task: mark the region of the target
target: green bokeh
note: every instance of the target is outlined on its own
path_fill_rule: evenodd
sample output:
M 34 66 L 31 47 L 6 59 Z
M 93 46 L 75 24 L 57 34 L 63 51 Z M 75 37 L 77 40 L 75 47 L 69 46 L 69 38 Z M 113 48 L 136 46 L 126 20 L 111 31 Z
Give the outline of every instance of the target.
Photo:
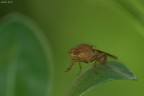
M 37 0 L 21 1 L 15 0 L 14 4 L 8 4 L 4 6 L 4 4 L 0 4 L 0 16 L 3 16 L 8 13 L 13 11 L 17 11 L 26 15 L 37 22 L 37 23 L 45 33 L 50 42 L 53 51 L 54 69 L 53 87 L 52 91 L 51 96 L 63 96 L 68 89 L 76 78 L 76 74 L 78 70 L 78 65 L 73 67 L 73 68 L 68 74 L 64 73 L 65 68 L 67 67 L 70 62 L 70 57 L 68 53 L 69 49 L 80 43 L 86 43 L 91 44 L 102 50 L 104 50 L 115 55 L 131 69 L 136 75 L 138 79 L 136 82 L 132 81 L 114 81 L 103 84 L 105 85 L 97 86 L 84 95 L 87 96 L 134 96 L 138 95 L 139 96 L 144 96 L 144 58 L 144 27 L 140 21 L 144 20 L 143 18 L 144 14 L 134 16 L 131 12 L 122 6 L 117 2 L 115 2 L 119 0 Z M 142 11 L 140 12 L 144 12 L 144 6 L 143 8 L 144 2 L 141 0 L 135 0 L 137 6 L 129 5 L 133 7 L 129 7 L 126 1 L 125 5 L 130 8 L 134 8 L 136 7 Z M 84 67 L 88 65 L 83 64 Z M 140 16 L 141 18 L 137 20 Z
M 45 37 L 38 28 L 34 23 L 27 18 L 19 14 L 13 13 L 14 14 L 10 14 L 1 20 L 0 27 L 0 78 L 0 95 L 3 96 L 47 96 L 51 87 L 52 75 L 51 68 L 52 70 L 51 63 L 52 65 L 51 56 L 51 51 L 49 47 L 50 47 L 46 38 Z

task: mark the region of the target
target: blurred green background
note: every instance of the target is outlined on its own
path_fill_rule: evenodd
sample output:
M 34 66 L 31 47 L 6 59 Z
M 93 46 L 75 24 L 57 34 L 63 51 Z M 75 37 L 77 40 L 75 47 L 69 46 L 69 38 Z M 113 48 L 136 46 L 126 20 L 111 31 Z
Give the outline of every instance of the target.
M 13 3 L 0 3 L 0 18 L 2 18 L 6 15 L 12 12 L 17 12 L 22 14 L 28 17 L 34 21 L 42 30 L 51 46 L 52 54 L 53 64 L 51 64 L 53 68 L 51 73 L 53 73 L 50 92 L 49 96 L 63 96 L 71 85 L 73 81 L 77 78 L 76 74 L 78 71 L 78 65 L 75 65 L 71 71 L 67 75 L 64 71 L 70 62 L 71 59 L 68 53 L 70 48 L 74 47 L 78 44 L 82 43 L 86 43 L 91 44 L 95 46 L 100 49 L 118 56 L 119 60 L 126 64 L 136 75 L 138 79 L 136 82 L 132 81 L 114 81 L 108 82 L 102 85 L 95 87 L 83 96 L 116 96 L 114 95 L 121 96 L 144 96 L 144 52 L 144 1 L 142 0 L 36 0 L 13 0 Z M 83 67 L 86 67 L 87 65 L 83 63 Z M 10 95 L 3 95 L 6 96 L 12 96 Z

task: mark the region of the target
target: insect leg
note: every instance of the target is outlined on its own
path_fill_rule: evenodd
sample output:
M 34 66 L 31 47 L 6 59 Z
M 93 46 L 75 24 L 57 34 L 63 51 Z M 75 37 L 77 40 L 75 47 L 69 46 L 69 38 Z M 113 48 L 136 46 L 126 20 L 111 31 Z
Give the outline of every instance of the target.
M 110 67 L 107 62 L 107 56 L 104 56 L 100 58 L 101 65 L 102 63 L 105 67 L 110 68 Z
M 96 65 L 96 60 L 93 66 L 94 71 L 97 75 L 98 71 Z
M 79 61 L 79 67 L 80 69 L 77 75 L 79 75 L 81 73 L 82 67 Z
M 104 53 L 100 53 L 97 57 L 100 63 L 104 65 L 106 65 L 107 61 L 107 55 Z
M 69 72 L 67 71 L 71 70 L 72 67 L 76 61 L 74 60 L 71 61 L 73 62 L 69 65 L 70 66 L 66 68 L 65 72 Z

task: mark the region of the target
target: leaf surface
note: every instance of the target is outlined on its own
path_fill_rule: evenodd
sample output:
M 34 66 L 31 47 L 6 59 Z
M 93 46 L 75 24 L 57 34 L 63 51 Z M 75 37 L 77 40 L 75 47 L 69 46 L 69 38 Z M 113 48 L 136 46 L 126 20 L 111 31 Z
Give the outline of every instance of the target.
M 66 95 L 67 96 L 81 96 L 87 91 L 98 84 L 103 83 L 110 80 L 136 80 L 136 77 L 135 76 L 126 66 L 119 62 L 115 61 L 108 61 L 108 66 L 105 66 L 101 64 L 96 64 L 96 67 L 93 67 L 85 72 L 79 77 L 78 78 L 74 83 L 72 87 L 72 89 L 71 87 Z

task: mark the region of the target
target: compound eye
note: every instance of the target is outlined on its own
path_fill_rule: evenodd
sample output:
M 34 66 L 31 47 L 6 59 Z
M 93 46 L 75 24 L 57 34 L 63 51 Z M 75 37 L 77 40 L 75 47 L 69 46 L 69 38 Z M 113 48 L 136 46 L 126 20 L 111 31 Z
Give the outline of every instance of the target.
M 71 49 L 70 52 L 70 54 L 77 55 L 79 53 L 77 49 Z

